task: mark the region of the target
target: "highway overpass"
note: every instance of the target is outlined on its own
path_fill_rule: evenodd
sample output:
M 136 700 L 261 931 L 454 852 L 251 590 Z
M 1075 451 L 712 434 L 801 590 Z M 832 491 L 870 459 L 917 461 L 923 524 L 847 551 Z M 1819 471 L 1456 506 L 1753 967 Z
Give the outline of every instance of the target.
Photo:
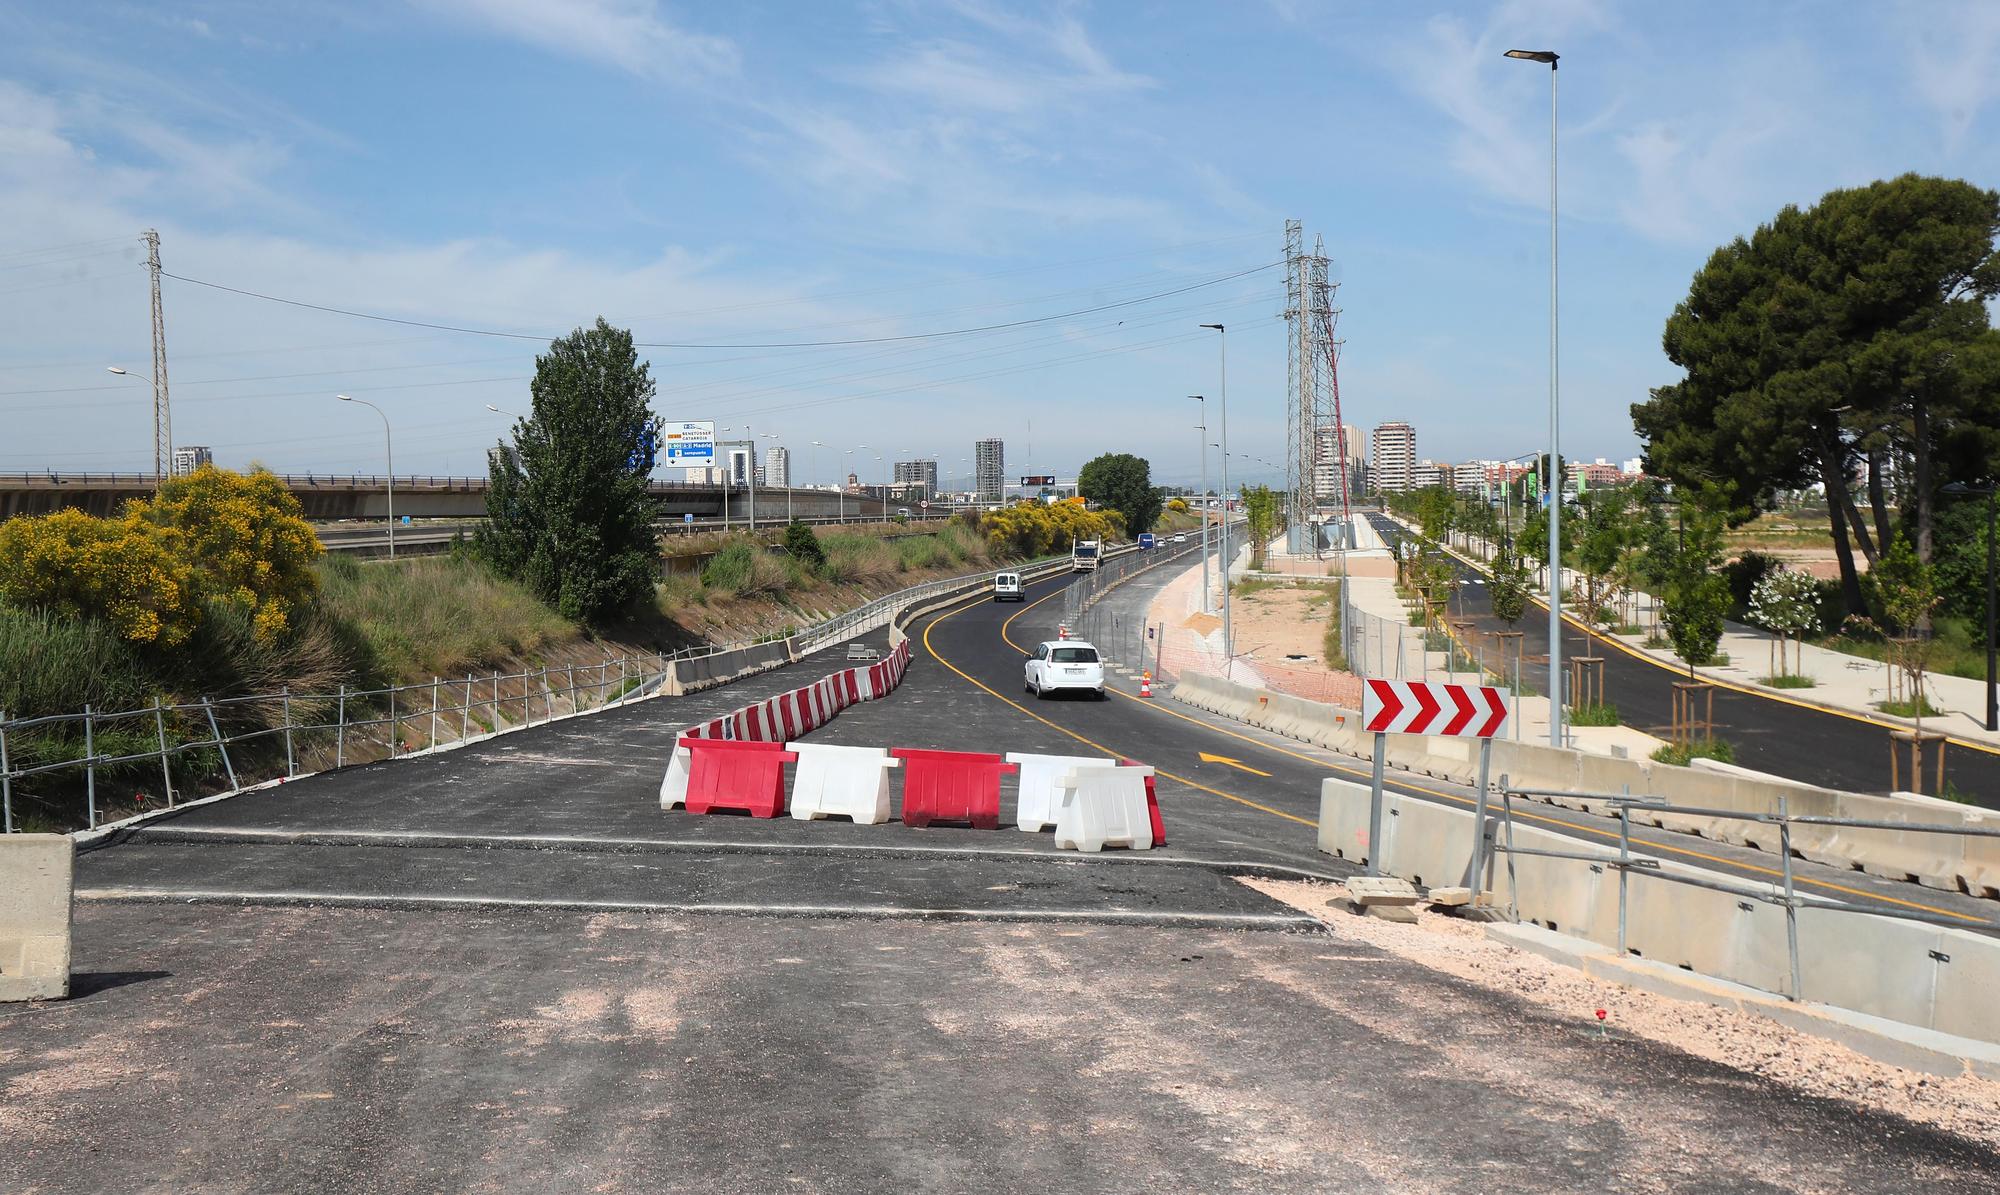
M 0 474 L 0 518 L 77 508 L 99 516 L 114 514 L 129 500 L 150 497 L 158 483 L 152 473 L 72 473 L 44 471 Z M 363 474 L 288 473 L 278 475 L 301 504 L 308 518 L 317 521 L 384 518 L 388 515 L 390 485 L 384 476 Z M 395 515 L 414 519 L 481 518 L 486 512 L 487 477 L 412 475 L 393 479 Z M 892 516 L 902 501 L 820 490 L 759 487 L 753 496 L 759 520 L 782 517 L 787 513 L 813 518 Z M 725 488 L 717 484 L 655 481 L 649 487 L 663 520 L 677 520 L 691 513 L 698 520 L 724 518 Z M 741 487 L 727 488 L 727 515 L 732 521 L 749 517 L 753 495 Z

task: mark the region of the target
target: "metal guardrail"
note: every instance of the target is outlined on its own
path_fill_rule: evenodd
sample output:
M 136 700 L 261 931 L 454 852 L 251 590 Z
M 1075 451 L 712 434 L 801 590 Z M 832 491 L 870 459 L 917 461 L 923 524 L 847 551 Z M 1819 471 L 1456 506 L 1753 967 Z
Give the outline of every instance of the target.
M 1504 840 L 1491 843 L 1491 850 L 1508 856 L 1509 919 L 1519 923 L 1518 881 L 1510 858 L 1515 855 L 1566 859 L 1615 870 L 1619 876 L 1617 950 L 1620 957 L 1627 956 L 1628 879 L 1634 870 L 1666 881 L 1778 906 L 1785 910 L 1789 961 L 1789 990 L 1779 994 L 1794 1002 L 1803 999 L 1798 942 L 1797 910 L 1807 907 L 1965 929 L 2000 931 L 2000 923 L 1890 906 L 1864 908 L 1827 898 L 1801 894 L 1795 889 L 1791 826 L 1804 825 L 2000 838 L 2000 828 L 1788 814 L 1787 801 L 1781 794 L 1777 812 L 1749 812 L 1672 804 L 1659 797 L 1512 787 L 1504 774 L 1500 780 Z M 1725 883 L 1664 869 L 1658 859 L 1635 858 L 1631 852 L 1630 815 L 1633 807 L 1680 815 L 1775 824 L 1779 829 L 1782 882 L 1774 890 Z M 1616 807 L 1619 821 L 1619 849 L 1616 855 L 1515 846 L 1513 838 L 1513 797 L 1558 796 L 1597 801 Z M 1483 883 L 1487 795 L 1483 788 L 1479 794 L 1472 871 L 1475 883 Z

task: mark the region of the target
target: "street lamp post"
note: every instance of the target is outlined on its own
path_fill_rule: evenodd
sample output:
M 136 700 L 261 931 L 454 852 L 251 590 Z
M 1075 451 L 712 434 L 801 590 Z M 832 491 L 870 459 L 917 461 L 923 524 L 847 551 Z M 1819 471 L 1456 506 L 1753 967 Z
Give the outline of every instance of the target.
M 382 418 L 385 434 L 386 494 L 388 521 L 388 557 L 393 561 L 395 557 L 395 516 L 393 506 L 393 452 L 392 435 L 389 420 L 379 406 L 366 400 L 354 399 L 344 394 L 336 394 L 338 400 L 370 407 Z
M 1225 676 L 1233 672 L 1233 629 L 1229 573 L 1231 565 L 1228 531 L 1229 502 L 1226 351 L 1226 329 L 1222 323 L 1199 325 L 1218 332 L 1220 371 L 1220 400 L 1223 516 L 1219 530 L 1219 565 L 1221 572 L 1225 659 Z
M 1206 459 L 1207 437 L 1205 395 L 1189 395 L 1190 399 L 1201 403 L 1201 423 L 1197 426 L 1200 432 L 1201 472 L 1200 492 L 1198 496 L 1198 507 L 1201 519 L 1203 579 L 1202 584 L 1202 608 L 1204 613 L 1212 613 L 1210 566 L 1209 558 L 1210 542 L 1208 509 L 1206 503 Z
M 1549 473 L 1554 476 L 1544 479 L 1549 506 L 1549 689 L 1550 711 L 1549 732 L 1551 746 L 1563 745 L 1563 718 L 1561 652 L 1561 592 L 1560 513 L 1563 482 L 1559 440 L 1558 305 L 1558 188 L 1557 123 L 1558 105 L 1557 74 L 1559 55 L 1551 51 L 1516 50 L 1507 51 L 1505 57 L 1545 64 L 1551 68 L 1550 267 Z
M 173 456 L 170 414 L 164 405 L 156 401 L 154 405 L 154 426 L 156 486 L 168 476 L 172 470 Z M 129 374 L 125 368 L 118 366 L 106 366 L 107 372 L 120 376 L 133 376 L 143 378 L 158 391 L 158 384 L 147 374 Z M 163 444 L 167 453 L 162 459 L 158 450 Z
M 789 459 L 786 463 L 787 469 L 787 475 L 785 479 L 786 503 L 786 520 L 788 524 L 793 520 L 792 491 L 792 484 L 789 475 Z M 763 433 L 760 438 L 774 441 L 774 446 L 779 437 L 776 433 Z

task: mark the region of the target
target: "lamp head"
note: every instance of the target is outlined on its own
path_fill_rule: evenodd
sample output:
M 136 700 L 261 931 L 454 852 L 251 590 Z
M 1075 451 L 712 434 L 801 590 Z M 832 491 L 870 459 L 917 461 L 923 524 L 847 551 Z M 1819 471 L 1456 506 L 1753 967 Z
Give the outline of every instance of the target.
M 1553 51 L 1509 49 L 1504 55 L 1509 58 L 1546 64 L 1554 68 L 1558 61 L 1559 55 Z

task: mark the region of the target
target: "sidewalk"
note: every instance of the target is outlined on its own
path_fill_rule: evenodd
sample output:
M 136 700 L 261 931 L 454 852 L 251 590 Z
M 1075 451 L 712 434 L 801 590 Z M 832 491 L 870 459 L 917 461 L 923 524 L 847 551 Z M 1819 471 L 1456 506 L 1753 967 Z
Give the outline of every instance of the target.
M 1775 636 L 1744 624 L 1728 622 L 1717 650 L 1728 656 L 1728 664 L 1693 669 L 1701 679 L 1799 704 L 1852 715 L 1889 727 L 1912 728 L 1914 720 L 1885 713 L 1875 705 L 1889 694 L 1891 668 L 1885 663 L 1812 644 L 1790 647 L 1798 661 L 1789 669 L 1815 681 L 1810 689 L 1777 689 L 1759 682 L 1773 671 Z M 1944 712 L 1924 718 L 1924 729 L 1946 733 L 1961 742 L 2000 750 L 2000 733 L 1984 729 L 1985 681 L 1933 673 L 1925 677 L 1925 693 L 1930 705 Z M 1685 673 L 1688 666 L 1669 649 L 1645 647 L 1646 634 L 1617 635 L 1604 628 L 1588 628 L 1581 620 L 1566 612 L 1566 621 L 1579 630 L 1588 629 L 1632 655 L 1652 660 Z M 1481 568 L 1492 555 L 1493 546 L 1480 538 L 1460 535 L 1454 553 Z M 1651 595 L 1636 592 L 1637 624 L 1651 631 L 1659 625 L 1659 602 Z M 1574 593 L 1579 584 L 1573 569 L 1564 569 L 1564 594 Z

